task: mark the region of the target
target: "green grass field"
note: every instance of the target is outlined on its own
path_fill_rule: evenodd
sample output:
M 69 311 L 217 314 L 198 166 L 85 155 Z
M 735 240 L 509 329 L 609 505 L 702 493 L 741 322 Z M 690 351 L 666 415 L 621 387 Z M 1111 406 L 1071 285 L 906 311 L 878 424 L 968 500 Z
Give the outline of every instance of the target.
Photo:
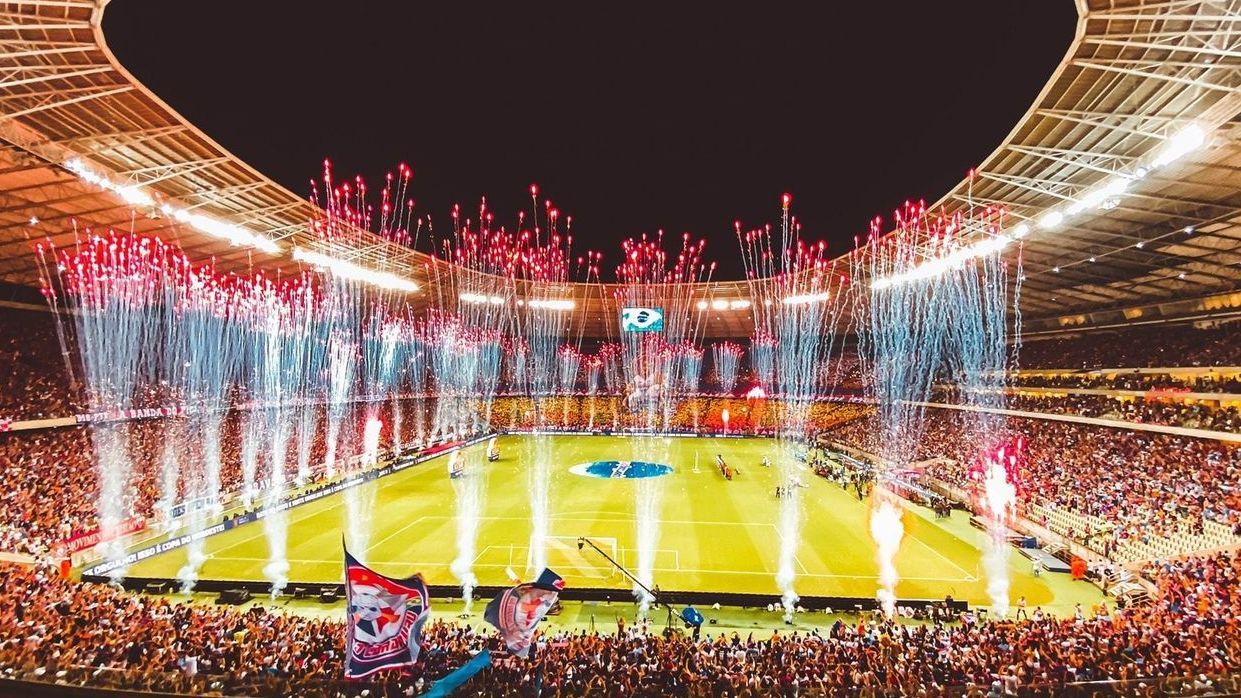
M 764 455 L 775 457 L 772 440 L 555 436 L 510 436 L 500 438 L 501 461 L 485 464 L 483 443 L 467 451 L 469 467 L 486 469 L 486 497 L 473 568 L 482 585 L 504 585 L 507 566 L 527 577 L 529 530 L 525 439 L 549 439 L 552 456 L 552 519 L 547 563 L 575 587 L 628 587 L 596 554 L 576 548 L 577 536 L 590 537 L 629 566 L 636 566 L 634 510 L 639 480 L 593 478 L 569 473 L 571 465 L 600 460 L 647 460 L 673 465 L 674 473 L 653 480 L 661 493 L 661 524 L 654 576 L 663 589 L 774 594 L 778 548 L 776 472 L 760 465 Z M 379 571 L 398 577 L 421 571 L 430 584 L 455 585 L 449 566 L 456 553 L 455 495 L 446 473 L 445 456 L 365 485 L 356 499 L 371 501 L 371 532 L 364 558 Z M 803 535 L 797 554 L 797 591 L 803 595 L 873 597 L 877 586 L 877 563 L 868 525 L 869 503 L 806 470 L 803 474 Z M 908 509 L 904 515 L 905 537 L 898 556 L 899 598 L 934 599 L 948 595 L 980 605 L 988 603 L 981 562 L 982 533 L 970 527 L 964 514 L 939 522 L 920 510 Z M 336 582 L 342 578 L 341 544 L 346 508 L 343 493 L 288 511 L 288 554 L 293 582 Z M 201 579 L 262 581 L 268 550 L 262 521 L 209 538 Z M 1025 594 L 1031 607 L 1065 601 L 1061 580 L 1031 577 L 1028 561 L 1013 550 L 1010 562 L 1013 599 Z M 174 577 L 185 562 L 184 548 L 143 560 L 128 570 L 133 577 Z M 727 482 L 713 464 L 718 452 L 740 473 Z

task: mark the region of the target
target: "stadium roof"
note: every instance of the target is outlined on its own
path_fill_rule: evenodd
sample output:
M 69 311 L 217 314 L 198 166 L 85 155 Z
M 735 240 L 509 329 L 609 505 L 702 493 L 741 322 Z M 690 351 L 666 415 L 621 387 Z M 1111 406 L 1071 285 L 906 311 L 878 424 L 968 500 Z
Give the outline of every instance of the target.
M 1025 273 L 1020 305 L 1029 329 L 1096 325 L 1134 319 L 1241 312 L 1241 49 L 1241 0 L 1078 0 L 1079 20 L 1075 41 L 1029 110 L 975 173 L 937 202 L 948 211 L 981 205 L 1003 205 L 1012 220 L 1029 221 L 1031 232 L 1021 241 Z M 48 237 L 58 245 L 73 241 L 72 219 L 85 226 L 157 233 L 180 244 L 192 259 L 214 257 L 220 271 L 247 273 L 257 267 L 292 274 L 309 264 L 294 257 L 295 248 L 410 278 L 421 287 L 413 296 L 423 303 L 454 294 L 442 262 L 361 232 L 346 241 L 326 242 L 306 231 L 315 211 L 308 201 L 265 177 L 189 123 L 129 74 L 108 49 L 100 27 L 107 0 L 30 0 L 0 4 L 0 282 L 37 285 L 38 269 L 31 245 Z M 1122 196 L 1108 197 L 1057 226 L 1045 225 L 1045 215 L 1087 199 L 1112 179 L 1146 165 L 1190 126 L 1203 129 L 1206 143 L 1171 164 L 1129 181 Z M 611 287 L 575 285 L 564 289 L 584 310 L 575 311 L 589 337 L 615 333 L 616 307 Z M 749 310 L 707 311 L 706 336 L 746 336 L 752 329 Z M 744 281 L 700 285 L 693 293 L 702 300 L 749 298 Z M 274 242 L 280 251 L 268 252 L 229 241 L 248 234 Z

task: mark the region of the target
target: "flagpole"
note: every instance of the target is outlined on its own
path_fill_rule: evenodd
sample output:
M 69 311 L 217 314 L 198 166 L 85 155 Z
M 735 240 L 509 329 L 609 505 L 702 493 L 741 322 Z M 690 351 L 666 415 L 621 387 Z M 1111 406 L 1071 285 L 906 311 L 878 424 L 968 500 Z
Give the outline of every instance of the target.
M 585 546 L 589 546 L 636 585 L 654 599 L 657 605 L 661 605 L 668 610 L 668 626 L 671 627 L 675 609 L 663 599 L 661 595 L 649 588 L 592 541 L 585 537 L 579 537 L 577 541 L 579 551 Z

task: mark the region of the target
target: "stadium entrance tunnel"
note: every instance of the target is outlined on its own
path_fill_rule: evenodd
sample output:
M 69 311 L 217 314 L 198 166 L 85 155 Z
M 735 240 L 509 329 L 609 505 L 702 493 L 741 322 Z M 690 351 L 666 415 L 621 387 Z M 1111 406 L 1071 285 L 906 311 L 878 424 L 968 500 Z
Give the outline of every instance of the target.
M 641 461 L 625 461 L 609 460 L 578 464 L 571 467 L 570 472 L 577 475 L 605 479 L 637 479 L 666 476 L 674 471 L 671 465 Z

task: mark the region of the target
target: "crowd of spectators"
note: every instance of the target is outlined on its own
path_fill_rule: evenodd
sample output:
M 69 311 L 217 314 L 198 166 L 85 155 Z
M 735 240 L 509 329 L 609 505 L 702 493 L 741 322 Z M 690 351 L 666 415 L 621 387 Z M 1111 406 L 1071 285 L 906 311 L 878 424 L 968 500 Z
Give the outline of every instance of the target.
M 10 308 L 0 308 L 0 324 L 5 330 L 0 332 L 0 419 L 38 419 L 71 415 L 85 410 L 78 391 L 73 390 L 52 316 L 48 313 Z
M 679 433 L 708 433 L 769 434 L 789 418 L 788 408 L 778 400 L 752 399 L 724 396 L 685 396 L 659 402 L 645 409 L 620 396 L 610 395 L 558 395 L 540 398 L 505 396 L 495 397 L 490 407 L 490 424 L 496 429 L 527 429 L 538 428 L 580 431 L 614 431 L 650 429 Z M 871 409 L 862 403 L 820 401 L 807 406 L 804 418 L 812 431 L 821 431 L 855 418 Z
M 1102 390 L 1123 390 L 1161 393 L 1166 391 L 1169 397 L 1175 397 L 1176 393 L 1224 393 L 1241 394 L 1241 375 L 1211 371 L 1205 374 L 1197 375 L 1190 374 L 1178 375 L 1167 373 L 1149 373 L 1133 371 L 1113 372 L 1076 372 L 1034 373 L 1016 372 L 1010 376 L 1008 382 L 1010 386 Z
M 134 517 L 159 520 L 167 508 L 194 496 L 205 482 L 206 442 L 202 437 L 203 424 L 188 416 L 128 420 L 106 424 L 0 432 L 0 476 L 7 485 L 0 494 L 0 551 L 41 556 L 56 554 L 60 543 L 97 529 L 98 473 L 94 446 L 99 430 L 114 430 L 124 444 L 129 473 L 124 490 L 124 511 Z M 251 411 L 232 411 L 219 420 L 220 501 L 227 502 L 241 495 L 245 482 L 242 460 Z M 322 427 L 325 416 L 322 406 L 314 406 L 314 417 L 304 435 L 309 444 L 309 475 L 301 485 L 326 477 L 327 430 Z M 350 467 L 345 454 L 360 454 L 368 411 L 366 405 L 356 405 L 341 419 L 344 426 L 338 438 L 339 472 Z M 400 443 L 405 446 L 427 437 L 425 405 L 405 402 L 403 408 Z M 262 429 L 256 437 L 263 442 L 255 449 L 254 488 L 260 492 L 272 478 L 270 429 Z M 299 442 L 304 437 L 296 414 L 290 420 L 284 469 L 285 481 L 298 481 Z M 392 402 L 377 403 L 376 415 L 387 427 L 381 431 L 380 450 L 389 451 L 397 444 L 392 431 L 396 421 Z M 165 477 L 171 467 L 174 478 Z
M 1231 324 L 1213 329 L 1199 329 L 1188 326 L 1135 327 L 1111 331 L 1092 331 L 1077 336 L 1024 342 L 1019 353 L 1022 368 L 1062 368 L 1087 369 L 1133 367 L 1180 367 L 1241 366 L 1241 344 L 1236 341 L 1237 327 Z
M 1241 431 L 1241 410 L 1237 406 L 1203 402 L 1166 399 L 1119 398 L 1105 395 L 1088 394 L 1045 395 L 1026 393 L 1010 393 L 1005 400 L 1005 407 L 1013 410 L 1116 420 L 1145 424 L 1173 426 L 1234 433 Z M 937 396 L 938 401 L 959 402 L 959 395 L 945 391 Z
M 1144 567 L 1143 574 L 1156 582 L 1159 596 L 1172 612 L 1191 612 L 1199 616 L 1237 617 L 1237 604 L 1241 589 L 1241 557 L 1236 553 L 1218 553 L 1213 555 L 1151 562 Z
M 925 474 L 967 489 L 981 486 L 983 458 L 995 445 L 1016 443 L 1021 436 L 1022 451 L 1016 471 L 1009 474 L 1018 489 L 1018 501 L 1025 507 L 1035 504 L 1051 509 L 1061 509 L 1105 520 L 1107 528 L 1069 531 L 1070 537 L 1105 555 L 1128 541 L 1148 542 L 1154 537 L 1201 533 L 1205 521 L 1215 521 L 1241 532 L 1241 447 L 1214 440 L 1091 426 L 1049 420 L 1009 419 L 1004 433 L 992 435 L 993 444 L 976 443 L 976 414 L 957 410 L 932 408 L 926 411 L 917 459 L 925 462 Z M 872 453 L 879 453 L 883 434 L 873 419 L 859 419 L 829 432 L 829 438 Z
M 1129 694 L 1142 695 L 1147 682 L 1173 678 L 1159 688 L 1186 695 L 1218 694 L 1239 688 L 1228 674 L 1241 666 L 1240 597 L 1235 556 L 1220 556 L 1166 566 L 1158 575 L 1161 593 L 1150 606 L 1111 610 L 1104 604 L 1079 617 L 1056 618 L 1036 608 L 1029 619 L 908 624 L 858 617 L 856 621 L 837 620 L 818 628 L 760 638 L 727 632 L 698 638 L 678 633 L 649 634 L 637 623 L 617 632 L 549 631 L 539 636 L 530 660 L 507 656 L 494 634 L 436 620 L 426 626 L 420 662 L 410 670 L 381 676 L 375 683 L 341 684 L 345 631 L 341 620 L 307 617 L 283 610 L 240 610 L 126 593 L 107 586 L 72 583 L 48 569 L 3 565 L 0 592 L 0 675 L 12 679 L 112 686 L 140 690 L 222 695 L 301 696 L 414 695 L 485 647 L 493 651 L 494 663 L 460 689 L 462 695 L 561 696 L 960 695 L 1015 695 L 1033 690 L 1051 694 L 1071 684 L 1096 681 L 1104 692 L 1120 683 Z

